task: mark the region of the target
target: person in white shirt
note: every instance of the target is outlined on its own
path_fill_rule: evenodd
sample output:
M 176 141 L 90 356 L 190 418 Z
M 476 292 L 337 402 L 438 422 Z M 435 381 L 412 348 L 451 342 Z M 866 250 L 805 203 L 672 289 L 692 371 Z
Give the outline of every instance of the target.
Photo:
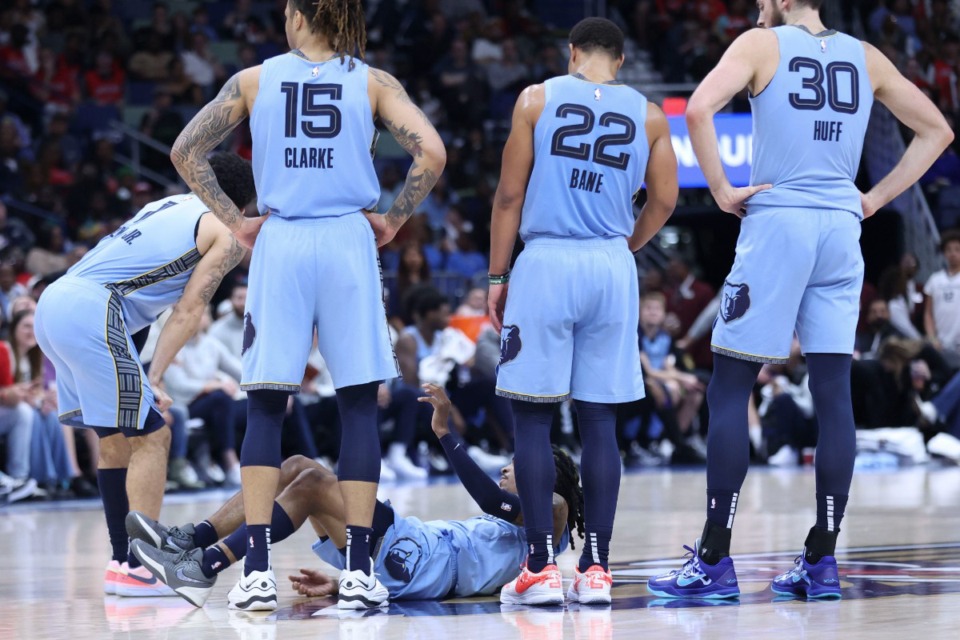
M 955 366 L 960 365 L 960 230 L 954 230 L 943 233 L 941 240 L 941 248 L 947 265 L 945 269 L 935 272 L 928 280 L 925 286 L 926 305 L 924 317 L 924 327 L 928 338 L 936 348 L 942 352 L 949 362 Z

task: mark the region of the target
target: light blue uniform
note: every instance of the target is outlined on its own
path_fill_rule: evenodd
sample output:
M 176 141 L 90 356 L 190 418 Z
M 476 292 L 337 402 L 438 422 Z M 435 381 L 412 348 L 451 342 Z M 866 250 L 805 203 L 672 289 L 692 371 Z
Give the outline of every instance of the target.
M 131 336 L 149 325 L 165 310 L 178 301 L 201 256 L 196 245 L 196 233 L 200 217 L 209 210 L 196 196 L 190 194 L 170 197 L 150 204 L 114 233 L 102 240 L 61 278 L 49 286 L 40 297 L 35 319 L 35 332 L 40 348 L 56 367 L 60 421 L 68 424 L 131 429 L 142 429 L 154 399 Z
M 360 210 L 374 208 L 381 195 L 370 152 L 376 133 L 367 90 L 368 67 L 359 60 L 310 62 L 290 52 L 263 62 L 258 91 L 251 118 L 254 175 L 260 213 L 272 213 L 261 229 L 252 258 L 245 315 L 242 388 L 299 391 L 316 326 L 319 346 L 337 388 L 392 378 L 399 374 L 388 332 L 375 234 Z
M 534 130 L 534 163 L 523 208 L 520 229 L 525 246 L 513 269 L 505 311 L 497 385 L 497 395 L 532 402 L 557 402 L 567 398 L 604 403 L 630 402 L 644 397 L 637 333 L 639 309 L 636 263 L 626 243 L 634 227 L 633 198 L 644 178 L 650 149 L 646 135 L 647 99 L 626 85 L 596 84 L 569 75 L 545 81 L 545 106 Z
M 774 184 L 773 188 L 751 197 L 741 228 L 734 266 L 723 287 L 721 308 L 713 333 L 712 350 L 720 354 L 755 362 L 782 363 L 788 360 L 793 333 L 797 333 L 804 353 L 852 354 L 863 278 L 863 262 L 859 245 L 862 210 L 859 190 L 854 186 L 873 100 L 862 42 L 833 30 L 817 37 L 795 26 L 773 28 L 779 42 L 780 63 L 770 84 L 757 96 L 751 97 L 754 137 L 752 184 Z
M 424 522 L 414 517 L 401 517 L 396 514 L 394 523 L 384 535 L 376 558 L 374 571 L 389 592 L 391 600 L 435 600 L 452 597 L 466 597 L 492 594 L 518 576 L 526 557 L 527 546 L 523 528 L 489 515 L 483 515 L 463 520 L 440 520 Z M 328 538 L 313 544 L 313 550 L 323 560 L 336 569 L 344 569 L 345 558 Z M 569 532 L 565 530 L 556 552 L 561 553 L 569 544 Z

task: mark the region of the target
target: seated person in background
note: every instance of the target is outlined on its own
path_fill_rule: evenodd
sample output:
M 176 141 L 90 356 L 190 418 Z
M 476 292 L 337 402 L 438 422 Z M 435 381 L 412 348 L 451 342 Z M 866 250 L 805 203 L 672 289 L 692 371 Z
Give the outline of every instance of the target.
M 175 405 L 186 407 L 191 418 L 201 418 L 212 439 L 212 450 L 219 456 L 226 482 L 232 485 L 240 485 L 240 467 L 236 447 L 236 436 L 239 384 L 241 373 L 241 360 L 208 333 L 212 320 L 208 306 L 204 312 L 197 333 L 189 339 L 168 368 L 163 377 L 164 384 Z M 215 481 L 221 480 L 214 469 L 211 479 Z
M 0 472 L 0 501 L 13 502 L 40 495 L 36 480 L 30 477 L 30 463 L 31 441 L 34 424 L 34 411 L 27 401 L 34 393 L 34 384 L 13 382 L 13 360 L 9 346 L 4 342 L 0 342 L 0 435 L 7 435 L 5 473 Z
M 785 365 L 764 365 L 757 382 L 762 385 L 760 391 L 761 402 L 758 411 L 762 423 L 765 455 L 769 464 L 782 467 L 795 466 L 800 462 L 802 448 L 816 446 L 818 434 L 812 395 L 809 389 L 809 377 L 801 354 L 799 342 L 795 339 L 792 346 L 790 358 Z
M 934 429 L 948 433 L 956 438 L 960 439 L 960 372 L 958 372 L 939 391 L 930 401 L 921 401 L 918 407 L 921 417 L 921 426 Z M 923 372 L 918 372 L 921 376 Z
M 914 326 L 911 316 L 907 287 L 907 276 L 899 265 L 894 265 L 884 271 L 878 283 L 878 293 L 881 299 L 887 302 L 890 322 L 903 337 L 914 340 L 922 338 L 922 333 Z
M 450 403 L 440 386 L 426 384 L 422 400 L 435 406 L 431 425 L 463 486 L 486 514 L 463 520 L 441 520 L 424 522 L 414 517 L 400 517 L 388 503 L 376 503 L 371 546 L 379 549 L 374 568 L 393 600 L 434 600 L 492 594 L 519 574 L 527 548 L 512 462 L 502 469 L 499 487 L 466 453 L 458 436 L 448 430 Z M 127 530 L 134 539 L 133 549 L 149 570 L 195 606 L 202 606 L 213 589 L 217 574 L 242 558 L 246 548 L 241 494 L 236 495 L 211 517 L 196 525 L 166 527 L 138 513 L 127 518 Z M 346 540 L 343 504 L 336 476 L 317 463 L 298 456 L 283 462 L 271 529 L 273 543 L 287 538 L 308 520 L 320 538 L 312 547 L 320 558 L 335 567 L 343 566 Z M 555 448 L 556 479 L 553 498 L 553 525 L 558 554 L 569 544 L 573 548 L 572 531 L 575 527 L 583 538 L 583 500 L 576 466 L 566 454 Z M 302 569 L 299 575 L 289 577 L 295 590 L 306 596 L 335 596 L 338 583 L 319 571 Z M 256 609 L 257 602 L 249 602 L 236 587 L 227 597 L 230 609 Z
M 954 368 L 960 367 L 960 230 L 950 230 L 941 235 L 941 247 L 946 263 L 946 268 L 931 275 L 924 288 L 926 299 L 924 326 L 927 337 L 937 349 L 941 351 Z
M 674 348 L 673 340 L 663 327 L 666 317 L 666 301 L 664 295 L 658 292 L 649 292 L 642 296 L 640 302 L 640 333 L 639 340 L 645 387 L 655 406 L 655 413 L 663 423 L 666 435 L 673 446 L 682 448 L 681 457 L 689 453 L 697 453 L 691 457 L 701 462 L 706 451 L 702 440 L 692 427 L 704 398 L 704 386 L 694 374 L 679 369 L 677 364 L 682 364 L 683 354 Z
M 857 359 L 870 360 L 876 358 L 880 346 L 887 338 L 894 337 L 900 338 L 904 337 L 891 322 L 889 309 L 886 301 L 880 297 L 870 302 L 867 311 L 865 321 L 865 330 L 857 333 L 855 340 L 855 354 Z

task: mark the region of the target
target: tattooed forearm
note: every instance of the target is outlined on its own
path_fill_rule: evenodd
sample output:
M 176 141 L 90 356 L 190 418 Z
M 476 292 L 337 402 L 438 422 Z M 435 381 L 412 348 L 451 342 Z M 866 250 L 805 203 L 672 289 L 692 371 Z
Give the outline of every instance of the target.
M 415 160 L 409 171 L 404 185 L 393 204 L 386 214 L 388 224 L 398 230 L 414 212 L 434 186 L 438 180 L 440 174 L 427 168 L 421 168 Z
M 238 76 L 234 76 L 229 79 L 215 99 L 204 107 L 187 125 L 177 139 L 171 152 L 171 160 L 188 186 L 229 229 L 236 230 L 242 221 L 242 213 L 221 189 L 206 156 L 220 145 L 246 115 L 246 111 L 240 88 Z
M 411 131 L 405 126 L 401 125 L 397 125 L 389 119 L 382 118 L 383 123 L 394 137 L 400 146 L 416 159 L 423 157 L 423 150 L 422 145 L 423 139 L 421 135 L 415 132 Z
M 236 239 L 230 236 L 230 245 L 223 255 L 221 260 L 204 284 L 200 292 L 200 298 L 205 306 L 209 304 L 225 276 L 229 272 L 239 264 L 245 253 L 246 249 L 238 243 Z

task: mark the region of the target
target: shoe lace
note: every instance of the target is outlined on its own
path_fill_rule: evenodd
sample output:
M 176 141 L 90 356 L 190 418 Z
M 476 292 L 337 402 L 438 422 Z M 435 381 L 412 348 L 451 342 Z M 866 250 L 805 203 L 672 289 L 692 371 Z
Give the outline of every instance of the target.
M 807 575 L 807 571 L 803 568 L 802 554 L 795 557 L 795 567 L 777 577 L 781 579 L 791 578 L 795 576 L 799 579 L 805 580 L 809 582 L 809 579 Z
M 686 578 L 697 577 L 705 575 L 701 568 L 699 557 L 696 550 L 686 545 L 683 546 L 687 553 L 683 557 L 685 561 L 681 569 L 671 571 L 672 576 L 680 576 Z
M 178 526 L 174 525 L 168 528 L 168 537 L 177 540 L 192 540 L 192 536 Z

